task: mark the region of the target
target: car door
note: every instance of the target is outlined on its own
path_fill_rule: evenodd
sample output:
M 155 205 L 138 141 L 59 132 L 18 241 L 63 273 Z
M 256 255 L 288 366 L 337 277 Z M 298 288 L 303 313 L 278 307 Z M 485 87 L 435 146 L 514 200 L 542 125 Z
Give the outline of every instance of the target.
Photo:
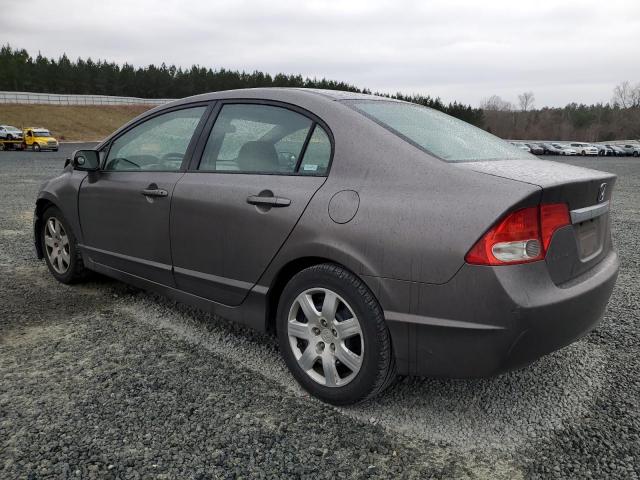
M 97 263 L 165 285 L 173 285 L 169 230 L 171 195 L 176 183 L 183 174 L 195 146 L 198 128 L 202 128 L 207 107 L 201 104 L 158 114 L 135 125 L 113 140 L 104 151 L 101 169 L 88 175 L 81 185 L 79 193 L 79 215 L 84 242 L 81 247 Z
M 172 200 L 171 219 L 171 243 L 176 287 L 194 294 L 227 305 L 240 305 L 288 236 L 314 194 L 326 179 L 332 152 L 330 133 L 320 120 L 308 113 L 280 105 L 227 102 L 219 105 L 213 128 L 202 139 L 199 149 L 200 154 L 189 170 L 177 183 Z

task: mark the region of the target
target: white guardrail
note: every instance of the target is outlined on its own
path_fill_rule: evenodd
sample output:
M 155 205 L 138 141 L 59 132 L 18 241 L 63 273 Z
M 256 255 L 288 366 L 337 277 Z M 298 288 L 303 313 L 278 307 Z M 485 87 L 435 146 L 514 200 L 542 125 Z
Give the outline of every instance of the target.
M 132 97 L 111 96 L 103 95 L 84 95 L 62 94 L 23 92 L 16 92 L 0 91 L 0 104 L 42 104 L 65 105 L 160 105 L 171 101 L 175 99 L 151 99 Z

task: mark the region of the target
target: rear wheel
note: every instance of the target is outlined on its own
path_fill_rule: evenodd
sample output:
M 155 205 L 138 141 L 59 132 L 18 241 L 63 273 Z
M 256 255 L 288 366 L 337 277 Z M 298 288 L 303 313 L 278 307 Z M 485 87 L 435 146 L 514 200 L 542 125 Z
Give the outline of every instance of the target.
M 277 326 L 280 348 L 286 363 L 295 378 L 308 392 L 324 401 L 337 405 L 353 404 L 370 398 L 382 392 L 396 377 L 395 363 L 392 351 L 390 335 L 380 306 L 368 287 L 351 272 L 339 266 L 331 264 L 322 264 L 305 269 L 294 276 L 286 286 L 280 298 L 277 316 Z
M 44 212 L 40 234 L 42 249 L 46 262 L 50 272 L 56 279 L 62 283 L 68 284 L 77 282 L 83 279 L 87 276 L 87 271 L 84 266 L 80 252 L 78 248 L 76 238 L 67 222 L 58 208 L 54 207 L 50 207 Z

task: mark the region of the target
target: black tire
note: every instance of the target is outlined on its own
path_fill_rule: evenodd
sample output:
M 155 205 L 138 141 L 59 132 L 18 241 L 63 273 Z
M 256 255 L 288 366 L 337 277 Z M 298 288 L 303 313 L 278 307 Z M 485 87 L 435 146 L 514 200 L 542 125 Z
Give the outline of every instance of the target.
M 33 151 L 36 152 L 40 152 L 41 150 L 41 148 L 39 144 L 38 143 L 34 143 L 32 146 Z
M 640 155 L 636 150 L 633 154 L 634 157 L 638 157 Z
M 586 152 L 583 150 L 581 153 L 582 156 L 586 156 Z
M 328 403 L 335 405 L 346 405 L 361 402 L 378 395 L 394 382 L 397 375 L 390 335 L 381 308 L 372 292 L 357 276 L 340 266 L 326 263 L 310 267 L 296 274 L 285 287 L 280 298 L 277 313 L 277 331 L 280 348 L 286 364 L 299 384 L 312 395 Z M 361 362 L 358 373 L 345 385 L 330 387 L 317 382 L 298 364 L 289 339 L 288 326 L 289 313 L 299 295 L 311 289 L 326 289 L 334 292 L 346 302 L 357 318 L 359 324 L 364 345 L 361 352 Z M 307 344 L 304 351 L 311 347 L 313 339 Z
M 65 284 L 70 284 L 79 282 L 87 278 L 89 272 L 85 267 L 77 244 L 77 240 L 69 224 L 57 207 L 51 206 L 45 210 L 41 222 L 39 235 L 42 249 L 45 261 L 49 270 L 56 280 Z M 45 241 L 45 232 L 47 228 L 47 222 L 53 218 L 60 222 L 68 238 L 68 251 L 69 261 L 67 269 L 62 273 L 56 270 L 52 264 L 50 257 L 48 248 Z

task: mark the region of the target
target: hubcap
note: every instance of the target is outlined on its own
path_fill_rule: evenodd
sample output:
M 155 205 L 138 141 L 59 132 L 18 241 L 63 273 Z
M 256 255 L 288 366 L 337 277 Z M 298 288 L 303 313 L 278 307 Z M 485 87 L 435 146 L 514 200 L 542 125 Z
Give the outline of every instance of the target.
M 299 366 L 317 383 L 330 387 L 337 387 L 345 385 L 354 379 L 360 370 L 364 352 L 364 342 L 360 323 L 353 310 L 348 303 L 333 291 L 323 288 L 314 288 L 302 292 L 294 301 L 289 312 L 288 321 L 288 333 L 290 345 Z
M 70 263 L 70 257 L 69 240 L 63 226 L 59 220 L 54 217 L 50 217 L 47 221 L 44 234 L 46 254 L 53 269 L 59 274 L 63 274 L 68 270 Z

